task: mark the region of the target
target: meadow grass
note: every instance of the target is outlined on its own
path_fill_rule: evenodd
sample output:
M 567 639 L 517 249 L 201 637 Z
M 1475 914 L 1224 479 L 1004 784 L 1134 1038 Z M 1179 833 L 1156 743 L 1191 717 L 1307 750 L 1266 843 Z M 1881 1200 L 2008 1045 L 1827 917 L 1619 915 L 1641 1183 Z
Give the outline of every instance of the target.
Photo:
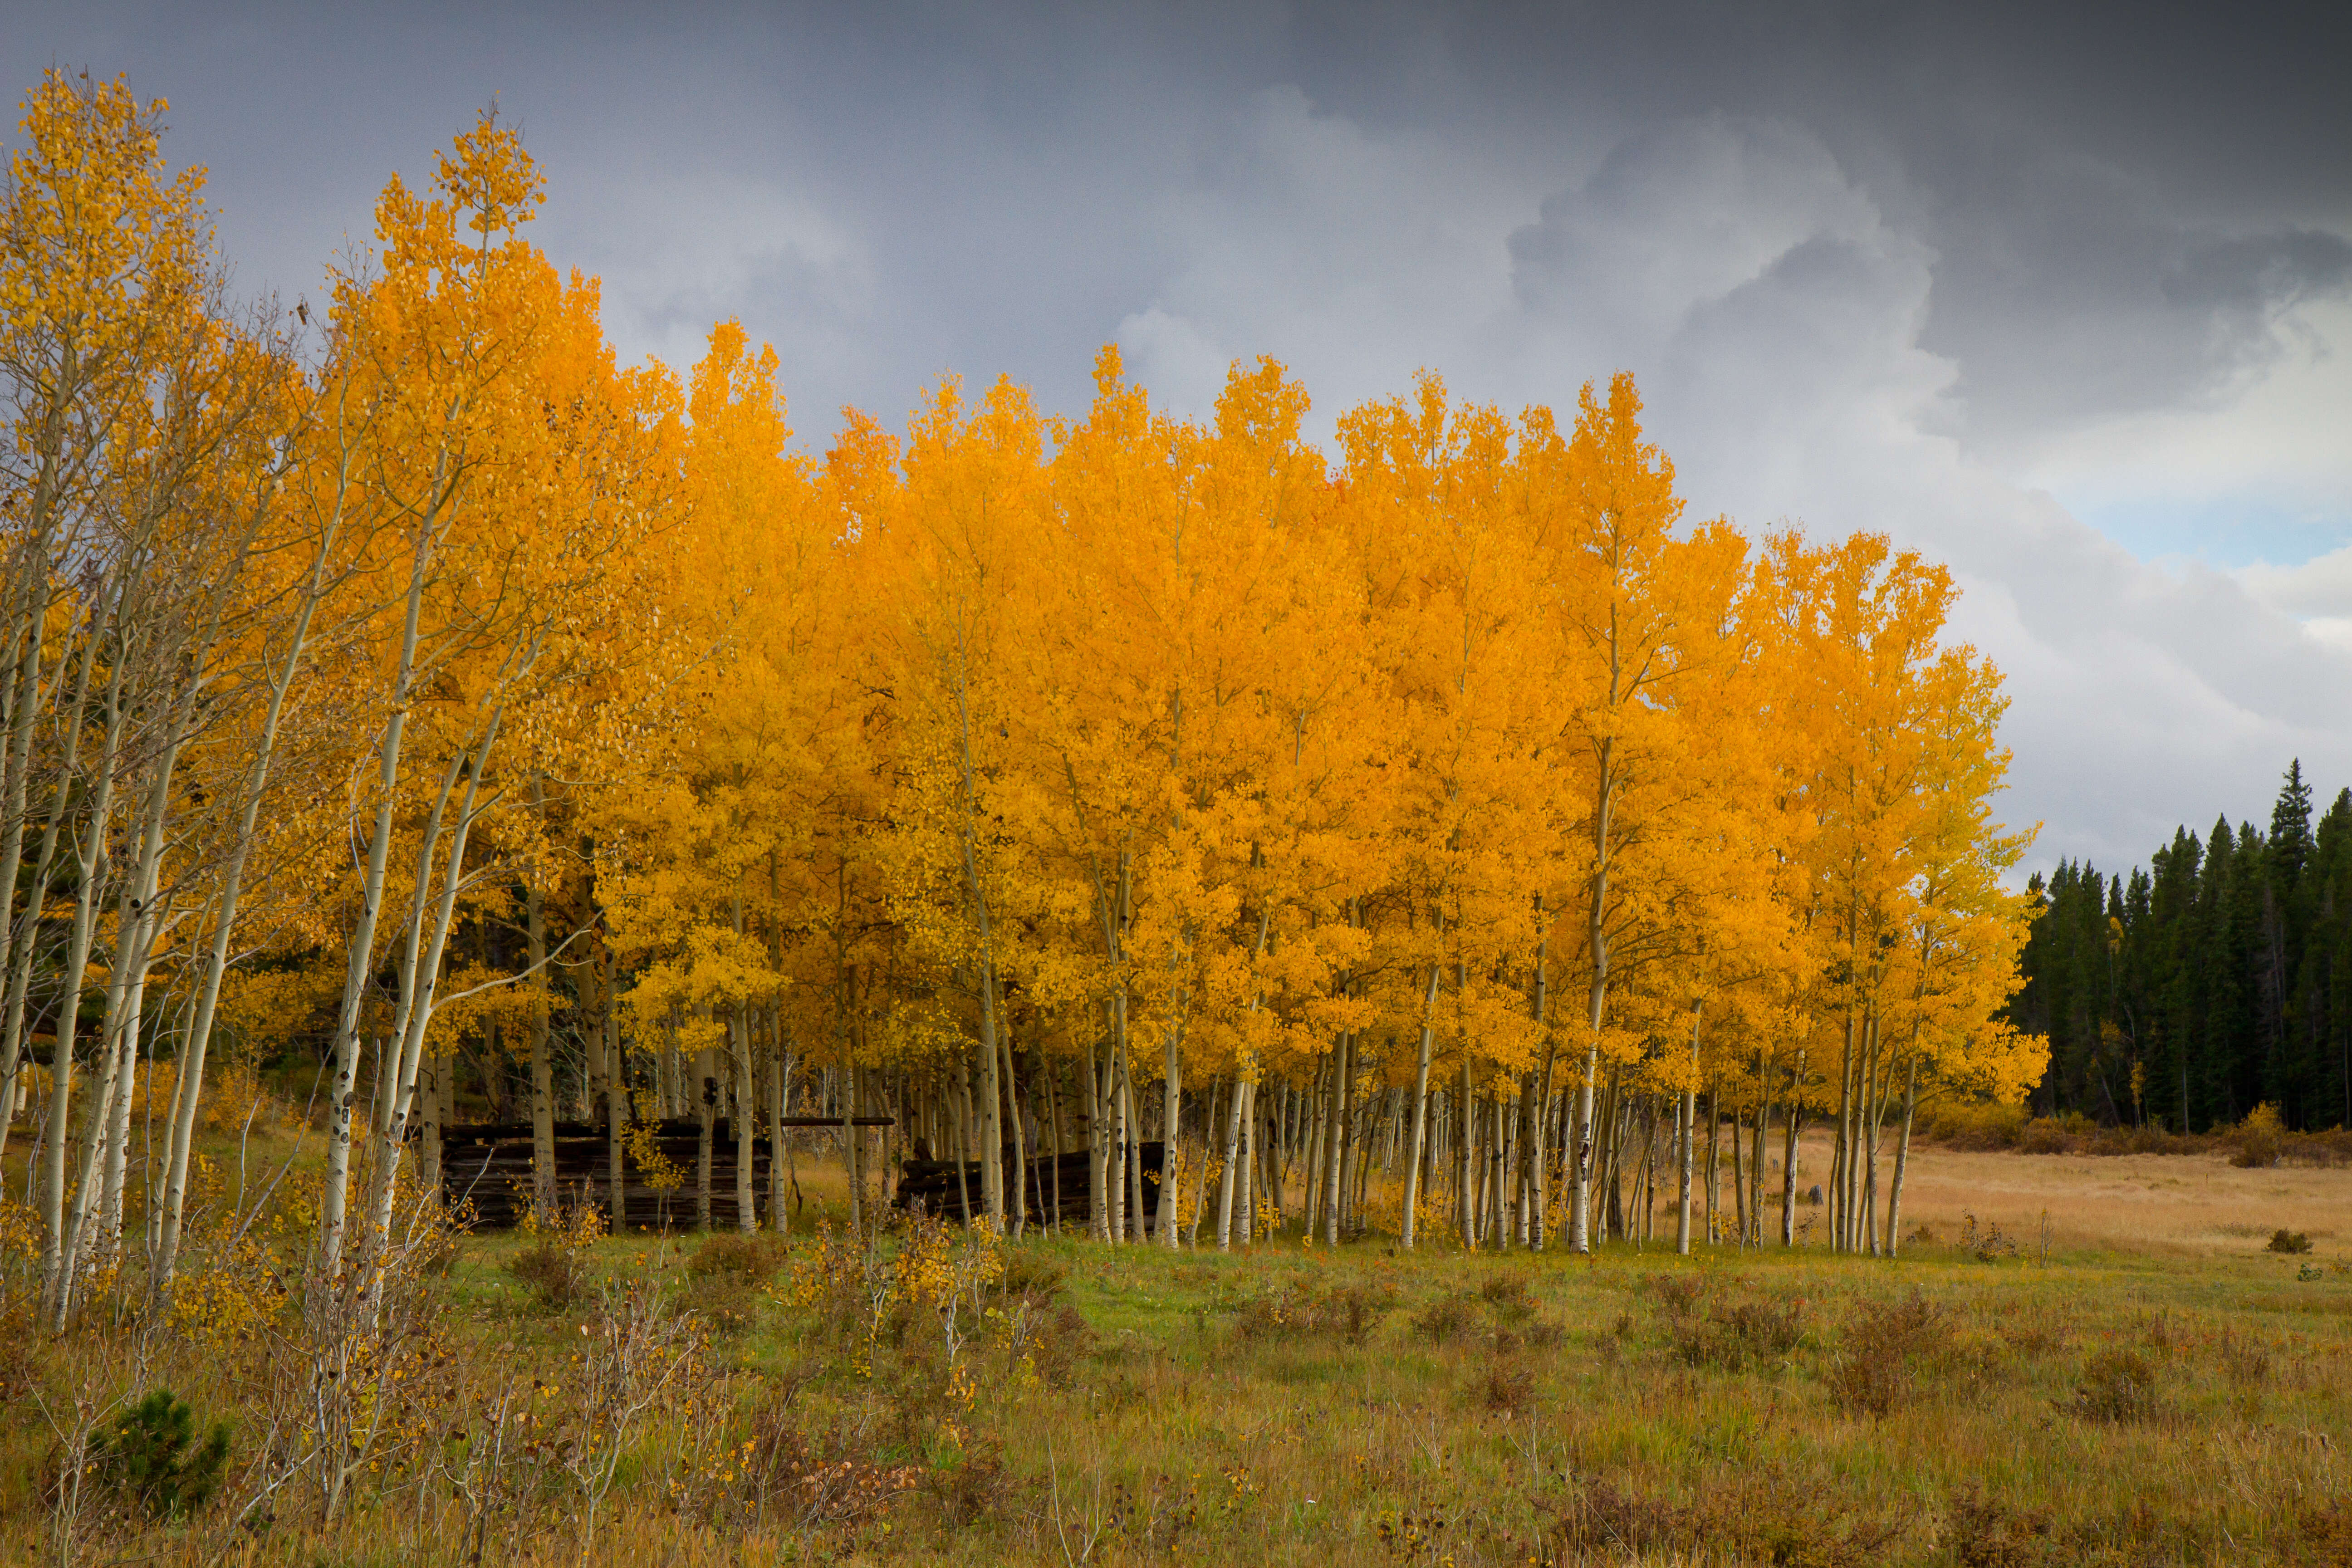
M 182 1520 L 94 1500 L 72 1545 L 87 1561 L 285 1563 L 2200 1563 L 2352 1562 L 2346 1394 L 2352 1380 L 2352 1276 L 2344 1271 L 2346 1173 L 2231 1171 L 2218 1159 L 2171 1157 L 2126 1178 L 2113 1162 L 1928 1152 L 1919 1161 L 1921 1239 L 1897 1262 L 1796 1249 L 1605 1246 L 1592 1256 L 1399 1251 L 1379 1237 L 1328 1249 L 1289 1235 L 1231 1255 L 1032 1237 L 993 1247 L 940 1232 L 849 1247 L 821 1180 L 787 1255 L 677 1237 L 610 1237 L 581 1251 L 578 1294 L 552 1304 L 516 1269 L 530 1238 L 473 1236 L 418 1289 L 421 1359 L 414 1397 L 423 1442 L 393 1447 L 331 1526 L 299 1495 L 236 1524 L 241 1470 L 257 1463 L 257 1341 L 97 1313 L 62 1342 L 16 1339 L 0 1498 L 0 1562 L 55 1560 L 56 1417 L 72 1405 L 169 1386 L 236 1436 L 222 1500 Z M 578 1476 L 584 1353 L 632 1283 L 707 1332 L 701 1352 L 626 1433 L 603 1491 Z M 1957 1240 L 1963 1212 L 1998 1222 L 2028 1244 L 1985 1258 Z M 2277 1219 L 2319 1237 L 2308 1256 L 2264 1251 L 2274 1187 Z M 2005 1161 L 1971 1189 L 1954 1162 Z M 484 1474 L 494 1436 L 505 1441 L 499 1478 Z M 961 1301 L 949 1350 L 941 1300 Z M 2044 1253 L 2037 1212 L 2058 1208 Z M 1947 1213 L 1945 1188 L 1977 1205 Z

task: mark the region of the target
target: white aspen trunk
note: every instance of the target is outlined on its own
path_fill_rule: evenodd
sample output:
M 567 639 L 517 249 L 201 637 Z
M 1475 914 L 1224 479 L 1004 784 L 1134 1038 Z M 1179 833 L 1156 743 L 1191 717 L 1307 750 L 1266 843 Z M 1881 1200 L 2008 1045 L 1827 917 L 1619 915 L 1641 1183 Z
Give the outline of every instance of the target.
M 1883 1115 L 1879 1029 L 1875 1003 L 1869 1008 L 1865 1030 L 1866 1043 L 1860 1108 L 1863 1173 L 1857 1215 L 1860 1233 L 1856 1250 L 1865 1247 L 1871 1255 L 1877 1256 L 1879 1247 L 1875 1224 L 1879 1143 Z
M 1783 1184 L 1780 1231 L 1781 1245 L 1788 1247 L 1794 1245 L 1794 1211 L 1797 1179 L 1798 1152 L 1801 1121 L 1798 1090 L 1801 1080 L 1803 1051 L 1797 1052 L 1790 1099 L 1784 1115 Z
M 399 671 L 394 682 L 393 702 L 379 744 L 378 811 L 372 829 L 359 914 L 348 945 L 345 980 L 332 1049 L 340 1062 L 348 1055 L 355 1069 L 360 1014 L 373 971 L 374 939 L 386 878 L 409 694 L 419 642 L 419 623 L 430 542 L 421 538 L 412 571 Z M 331 1166 L 330 1192 L 321 1205 L 320 1265 L 326 1279 L 340 1277 L 343 1258 L 348 1158 L 340 1166 Z M 341 1116 L 347 1150 L 353 1089 L 347 1084 L 337 1114 Z
M 403 993 L 395 1018 L 395 1045 L 390 1083 L 379 1090 L 380 1112 L 375 1129 L 375 1155 L 360 1255 L 369 1311 L 380 1303 L 383 1280 L 377 1263 L 389 1246 L 397 1183 L 425 1043 L 436 1001 L 438 978 L 464 877 L 465 852 L 477 815 L 480 787 L 503 721 L 503 706 L 490 709 L 479 742 L 451 766 L 425 826 L 425 844 L 434 846 L 441 836 L 441 802 L 448 798 L 461 766 L 467 783 L 454 826 L 449 829 L 437 900 L 428 907 L 425 896 L 431 860 L 420 853 L 418 889 L 411 901 L 412 920 L 401 969 Z
M 1896 1149 L 1887 1209 L 1884 1255 L 1892 1259 L 1898 1256 L 1900 1237 L 1900 1209 L 1916 1100 L 1916 1061 L 1915 1038 L 1914 1053 L 1906 1061 L 1902 1124 Z
M 614 997 L 615 984 L 608 960 L 604 995 L 605 1013 L 603 1035 L 604 1047 L 610 1234 L 618 1236 L 626 1229 L 626 1131 L 633 1119 L 626 1060 L 619 1016 Z M 781 1157 L 772 1152 L 772 1167 L 781 1163 Z M 772 1205 L 772 1215 L 780 1211 L 780 1206 Z
M 753 1110 L 758 1100 L 753 1077 L 748 1014 L 745 1005 L 738 1002 L 731 1011 L 730 1025 L 733 1077 L 736 1084 L 735 1112 L 732 1122 L 736 1160 L 735 1184 L 739 1231 L 749 1233 L 758 1229 L 752 1148 Z
M 1679 1100 L 1677 1134 L 1679 1166 L 1679 1185 L 1676 1237 L 1677 1255 L 1689 1256 L 1691 1247 L 1693 1165 L 1696 1101 L 1696 1083 L 1699 1062 L 1699 1046 L 1703 1005 L 1695 1003 L 1690 1053 L 1690 1075 Z
M 1462 1135 L 1458 1141 L 1458 1191 L 1457 1217 L 1465 1248 L 1475 1250 L 1478 1243 L 1478 1215 L 1475 1209 L 1474 1161 L 1478 1131 L 1478 1122 L 1470 1059 L 1465 1041 L 1462 1071 Z M 1457 973 L 1457 986 L 1462 979 Z
M 1334 1047 L 1330 1092 L 1327 1115 L 1321 1212 L 1325 1246 L 1336 1247 L 1340 1235 L 1341 1182 L 1344 1170 L 1345 1138 L 1352 1075 L 1351 1057 L 1353 1036 L 1343 1034 Z
M 1176 1250 L 1180 1245 L 1180 1230 L 1181 1171 L 1180 1156 L 1181 1060 L 1181 1045 L 1184 1026 L 1181 1007 L 1165 1036 L 1162 1104 L 1163 1159 L 1155 1238 L 1168 1250 Z
M 1693 1152 L 1696 1102 L 1694 1090 L 1686 1086 L 1679 1099 L 1677 1136 L 1679 1173 L 1678 1210 L 1676 1226 L 1676 1251 L 1679 1256 L 1689 1256 L 1691 1249 L 1692 1218 L 1692 1196 L 1694 1168 Z
M 1710 1247 L 1720 1242 L 1718 1217 L 1720 1189 L 1719 1149 L 1721 1138 L 1721 1119 L 1718 1095 L 1711 1085 L 1707 1097 L 1709 1118 L 1706 1177 L 1705 1237 Z
M 1246 1081 L 1237 1075 L 1228 1094 L 1223 1137 L 1223 1156 L 1218 1185 L 1215 1236 L 1218 1251 L 1231 1250 L 1234 1202 L 1240 1181 L 1238 1166 L 1242 1141 L 1243 1121 L 1247 1103 Z
M 1424 991 L 1423 1012 L 1418 1047 L 1415 1079 L 1411 1110 L 1412 1123 L 1401 1228 L 1401 1247 L 1409 1251 L 1415 1246 L 1418 1205 L 1428 1130 L 1429 1082 L 1433 1045 L 1434 1006 L 1443 967 L 1433 960 Z
M 1006 1197 L 1011 1234 L 1016 1237 L 1024 1234 L 1029 1200 L 1029 1153 L 1026 1127 L 1020 1106 L 1018 1073 L 1009 1031 L 1000 1031 L 1004 1105 L 1012 1155 L 1011 1169 L 1012 1187 Z
M 350 460 L 347 448 L 335 493 L 338 498 L 323 532 L 316 565 L 292 629 L 285 659 L 275 670 L 253 758 L 247 771 L 236 836 L 225 868 L 212 943 L 205 955 L 194 1016 L 181 1057 L 180 1079 L 173 1113 L 162 1203 L 163 1221 L 153 1277 L 159 1292 L 175 1274 L 193 1134 L 219 994 L 240 904 L 244 877 L 274 760 L 285 704 L 305 658 L 316 614 L 326 595 L 328 564 L 340 532 Z
M 1087 1042 L 1088 1194 L 1088 1218 L 1091 1237 L 1098 1242 L 1108 1242 L 1111 1234 L 1109 1220 L 1111 1190 L 1108 1180 L 1111 1131 L 1106 1079 L 1108 1062 L 1097 1062 L 1093 1039 Z M 1107 1036 L 1109 1008 L 1106 1003 Z
M 26 1014 L 37 952 L 40 912 L 47 908 L 57 851 L 76 796 L 67 784 L 78 776 L 83 725 L 68 724 L 50 809 L 36 860 L 20 931 L 11 910 L 5 931 L 11 941 L 4 1020 L 0 1020 L 0 1090 L 7 1094 L 0 1108 L 10 1107 L 24 1094 L 22 1075 L 28 1055 L 25 1032 Z M 95 597 L 79 658 L 70 661 L 77 671 L 70 711 L 86 712 L 102 640 L 99 630 L 118 617 L 103 607 L 110 601 L 119 604 L 123 590 L 119 581 L 109 580 Z M 0 1117 L 0 1156 L 5 1153 L 12 1115 Z M 21 709 L 12 715 L 12 733 L 16 722 L 29 723 L 33 715 Z M 10 822 L 22 822 L 21 802 L 12 808 Z M 111 752 L 108 773 L 100 784 L 111 787 Z M 61 678 L 68 664 L 62 659 L 58 667 Z
M 360 1051 L 357 1035 L 345 1035 L 335 1041 L 336 1057 L 331 1100 L 327 1164 L 321 1190 L 319 1268 L 322 1279 L 340 1279 L 344 1252 L 350 1164 Z
M 711 1189 L 712 1185 L 714 1097 L 710 1086 L 712 1052 L 707 1047 L 693 1053 L 694 1091 L 694 1110 L 698 1123 L 697 1178 L 697 1230 L 708 1232 L 712 1225 Z
M 79 880 L 58 1013 L 45 1144 L 40 1151 L 39 1202 L 44 1238 L 40 1316 L 60 1326 L 68 1291 L 68 1266 L 64 1201 L 74 1067 L 73 1055 L 85 974 L 95 931 L 97 909 L 108 874 L 107 839 L 116 762 L 121 751 L 120 677 L 119 668 L 109 697 L 108 739 L 103 767 L 93 788 L 87 820 L 85 847 L 79 859 Z
M 1256 1079 L 1243 1082 L 1241 1098 L 1243 1102 L 1238 1118 L 1242 1139 L 1241 1159 L 1236 1197 L 1239 1207 L 1239 1239 L 1244 1246 L 1253 1245 L 1255 1237 L 1257 1134 L 1256 1128 Z
M 98 1228 L 88 1252 L 100 1266 L 119 1254 L 124 1218 L 124 1199 L 131 1134 L 131 1108 L 135 1093 L 146 980 L 144 957 L 130 985 L 119 1049 L 121 1082 L 110 1131 Z
M 537 1222 L 542 1226 L 551 1224 L 558 1211 L 554 1124 L 555 1117 L 551 1008 L 547 996 L 547 944 L 543 858 L 536 846 L 545 831 L 544 780 L 535 773 L 531 782 L 531 819 L 534 846 L 525 888 L 527 960 L 532 970 L 532 1000 L 530 1022 L 530 1099 L 532 1138 L 532 1203 Z
M 1121 1245 L 1126 1241 L 1129 1158 L 1129 1130 L 1126 1114 L 1115 1035 L 1113 1050 L 1104 1065 L 1108 1148 L 1107 1152 L 1106 1240 Z

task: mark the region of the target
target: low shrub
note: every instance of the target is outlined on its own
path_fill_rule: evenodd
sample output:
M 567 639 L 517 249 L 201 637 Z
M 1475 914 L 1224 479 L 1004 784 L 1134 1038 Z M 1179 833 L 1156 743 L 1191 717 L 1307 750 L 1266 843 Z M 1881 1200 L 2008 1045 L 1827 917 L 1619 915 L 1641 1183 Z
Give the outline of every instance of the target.
M 1489 1365 L 1475 1384 L 1475 1401 L 1492 1413 L 1514 1418 L 1525 1413 L 1533 1403 L 1534 1377 L 1525 1369 L 1506 1362 L 1496 1362 Z
M 817 1422 L 799 1407 L 797 1384 L 786 1386 L 754 1412 L 740 1447 L 739 1487 L 756 1517 L 778 1516 L 802 1530 L 834 1528 L 863 1521 L 922 1483 L 922 1473 L 919 1467 L 877 1462 L 872 1434 L 855 1422 L 837 1426 Z
M 712 1234 L 698 1246 L 687 1262 L 688 1275 L 700 1279 L 720 1277 L 753 1286 L 764 1285 L 786 1262 L 790 1247 L 784 1237 L 772 1231 L 751 1233 L 726 1232 Z
M 1561 1561 L 1697 1561 L 1770 1563 L 1785 1568 L 1861 1568 L 1895 1559 L 1895 1544 L 1911 1533 L 1910 1522 L 1899 1515 L 1866 1514 L 1769 1467 L 1743 1479 L 1741 1483 L 1699 1493 L 1692 1501 L 1638 1494 L 1603 1479 L 1574 1483 L 1549 1531 Z
M 712 1334 L 726 1339 L 737 1338 L 754 1328 L 764 1295 L 759 1284 L 732 1272 L 714 1271 L 690 1276 L 682 1304 L 699 1318 Z
M 1804 1334 L 1801 1307 L 1791 1299 L 1758 1298 L 1720 1308 L 1704 1318 L 1687 1317 L 1669 1326 L 1674 1354 L 1686 1364 L 1735 1372 L 1783 1360 L 1801 1342 Z
M 1486 1307 L 1499 1321 L 1511 1323 L 1522 1322 L 1534 1313 L 1535 1305 L 1529 1295 L 1527 1280 L 1518 1275 L 1498 1274 L 1487 1278 L 1480 1286 L 1479 1296 Z
M 2076 1561 L 2064 1542 L 2057 1536 L 2051 1513 L 2045 1509 L 2018 1509 L 1977 1489 L 1954 1497 L 1948 1507 L 1946 1538 L 1960 1568 L 2053 1568 Z
M 1916 1363 L 1950 1345 L 1952 1327 L 1948 1311 L 1925 1299 L 1916 1289 L 1906 1300 L 1893 1303 L 1864 1303 L 1846 1327 L 1841 1355 L 1831 1368 L 1827 1379 L 1834 1405 L 1846 1412 L 1881 1418 L 1907 1401 L 1912 1394 Z
M 2307 1253 L 2312 1250 L 2313 1244 L 2309 1236 L 2302 1232 L 2293 1232 L 2282 1227 L 2276 1230 L 2266 1244 L 2266 1250 L 2273 1253 L 2292 1255 Z
M 1468 1301 L 1457 1295 L 1449 1295 L 1431 1303 L 1412 1318 L 1412 1328 L 1421 1338 L 1433 1344 L 1443 1345 L 1460 1338 L 1474 1321 L 1475 1314 Z
M 1238 1317 L 1239 1332 L 1245 1338 L 1310 1335 L 1339 1337 L 1351 1345 L 1362 1344 L 1396 1304 L 1393 1291 L 1358 1286 L 1327 1288 L 1280 1289 L 1248 1299 L 1242 1306 Z
M 561 1310 L 581 1300 L 589 1289 L 589 1276 L 584 1260 L 577 1251 L 551 1239 L 541 1242 L 515 1255 L 507 1264 L 508 1271 L 528 1288 L 534 1300 L 543 1308 Z
M 1054 1305 L 1034 1298 L 1023 1297 L 1009 1318 L 1008 1355 L 1016 1366 L 1024 1366 L 1048 1387 L 1069 1387 L 1076 1365 L 1093 1351 L 1097 1337 L 1081 1314 L 1069 1304 Z
M 2158 1419 L 2162 1412 L 2154 1366 L 2135 1352 L 2118 1349 L 2101 1352 L 2086 1362 L 2072 1398 L 2061 1405 L 2081 1419 L 2096 1423 L 2118 1425 L 2147 1423 Z
M 1005 1248 L 1003 1260 L 1003 1272 L 995 1287 L 999 1294 L 1008 1297 L 1024 1297 L 1038 1302 L 1050 1301 L 1062 1292 L 1067 1271 L 1045 1254 L 1017 1247 Z

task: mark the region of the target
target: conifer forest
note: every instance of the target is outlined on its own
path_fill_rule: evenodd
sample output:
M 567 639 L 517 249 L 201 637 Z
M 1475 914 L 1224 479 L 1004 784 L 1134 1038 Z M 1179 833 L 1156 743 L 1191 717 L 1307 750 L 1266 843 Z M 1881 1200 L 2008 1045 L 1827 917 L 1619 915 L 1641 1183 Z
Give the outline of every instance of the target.
M 1881 534 L 1750 529 L 1687 509 L 1633 376 L 1597 365 L 1571 407 L 1484 405 L 1427 371 L 1310 438 L 1311 389 L 1270 357 L 1234 362 L 1210 418 L 1178 418 L 1103 347 L 1088 407 L 1046 410 L 1019 384 L 939 378 L 904 421 L 854 410 L 821 454 L 793 438 L 790 365 L 727 319 L 687 373 L 618 357 L 591 278 L 533 238 L 549 179 L 494 110 L 383 185 L 372 237 L 291 305 L 241 296 L 190 155 L 128 84 L 50 71 L 26 94 L 0 199 L 0 1561 L 34 1563 L 2194 1563 L 2345 1561 L 2352 1186 L 2352 790 L 2320 810 L 2297 763 L 2266 824 L 2181 833 L 2124 877 L 2072 861 L 2026 878 L 2036 827 L 2007 815 L 2004 674 L 1953 631 L 1954 573 Z
M 2233 1123 L 2267 1103 L 2293 1126 L 2321 1129 L 2352 1122 L 2352 798 L 2342 789 L 2314 820 L 2314 794 L 2297 762 L 2290 766 L 2265 828 L 2220 816 L 2203 839 L 2186 826 L 2126 875 L 2105 876 L 2089 864 L 2063 863 L 2032 889 L 2047 901 L 2021 955 L 2024 984 L 2011 1007 L 2011 1019 L 2051 1041 L 2051 1066 L 2034 1097 L 2037 1110 L 2077 1112 L 2111 1124 L 2156 1122 L 2182 1131 Z

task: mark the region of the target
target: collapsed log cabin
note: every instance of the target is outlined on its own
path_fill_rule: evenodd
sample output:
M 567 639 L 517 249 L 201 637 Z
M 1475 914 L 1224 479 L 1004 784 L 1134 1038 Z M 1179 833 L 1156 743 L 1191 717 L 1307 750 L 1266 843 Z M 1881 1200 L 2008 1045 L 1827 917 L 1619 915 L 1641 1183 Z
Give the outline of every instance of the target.
M 532 1188 L 532 1128 L 524 1123 L 447 1124 L 441 1131 L 442 1198 L 477 1230 L 514 1229 L 530 1206 Z M 693 1226 L 698 1204 L 695 1178 L 701 1137 L 700 1122 L 689 1117 L 651 1123 L 653 1147 L 677 1178 L 668 1185 L 656 1185 L 634 1160 L 624 1157 L 624 1215 L 606 1217 L 611 1230 L 663 1232 Z M 1037 1225 L 1086 1225 L 1089 1214 L 1089 1149 L 1032 1157 L 1023 1184 L 1028 1222 Z M 893 1200 L 895 1207 L 961 1220 L 982 1213 L 982 1173 L 979 1162 L 965 1163 L 960 1185 L 954 1161 L 904 1160 Z M 556 1184 L 561 1201 L 610 1207 L 610 1136 L 602 1124 L 566 1121 L 553 1124 Z M 717 1229 L 739 1228 L 735 1141 L 728 1118 L 718 1118 L 711 1127 L 710 1225 Z M 1165 1152 L 1165 1142 L 1148 1142 L 1139 1145 L 1144 1220 L 1156 1217 Z M 771 1139 L 759 1133 L 750 1141 L 754 1196 L 760 1223 L 767 1225 Z M 787 1118 L 787 1127 L 838 1128 L 837 1118 Z M 1014 1191 L 1014 1157 L 1008 1149 L 1004 1157 L 1006 1193 Z M 858 1117 L 852 1123 L 858 1127 L 891 1126 L 888 1117 Z
M 1058 1155 L 1041 1154 L 1027 1161 L 1025 1214 L 1030 1225 L 1084 1226 L 1088 1220 L 1091 1150 L 1083 1148 Z M 902 1173 L 894 1200 L 895 1206 L 960 1220 L 982 1213 L 982 1165 L 978 1162 L 963 1163 L 960 1179 L 958 1162 L 909 1159 L 902 1163 Z M 1144 1219 L 1149 1223 L 1156 1215 L 1165 1153 L 1165 1142 L 1150 1142 L 1139 1144 Z M 1004 1189 L 1009 1197 L 1014 1191 L 1016 1160 L 1009 1149 L 1003 1156 Z
M 450 1124 L 442 1128 L 442 1191 L 445 1203 L 478 1230 L 513 1229 L 531 1205 L 533 1129 L 522 1123 Z M 674 1184 L 656 1187 L 635 1160 L 624 1158 L 624 1215 L 606 1217 L 612 1231 L 665 1231 L 693 1226 L 698 1204 L 696 1179 L 702 1125 L 691 1117 L 652 1123 L 650 1136 L 662 1163 L 678 1174 Z M 553 1125 L 556 1184 L 561 1202 L 610 1206 L 610 1134 L 601 1123 L 559 1121 Z M 710 1223 L 714 1228 L 739 1228 L 735 1141 L 729 1120 L 721 1116 L 711 1125 Z M 767 1225 L 771 1139 L 762 1133 L 750 1140 L 759 1221 Z M 837 1129 L 840 1118 L 786 1118 L 786 1127 Z M 893 1125 L 889 1117 L 857 1117 L 851 1123 L 861 1128 Z

